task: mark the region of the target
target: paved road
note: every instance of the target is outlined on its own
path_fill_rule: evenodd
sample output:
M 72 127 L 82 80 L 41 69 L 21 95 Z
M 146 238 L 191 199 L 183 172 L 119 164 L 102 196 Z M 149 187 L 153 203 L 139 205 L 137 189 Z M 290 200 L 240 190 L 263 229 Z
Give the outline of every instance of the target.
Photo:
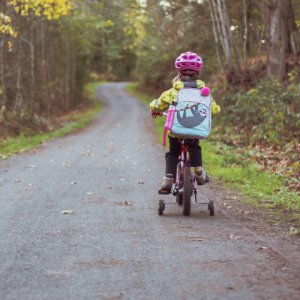
M 0 181 L 0 299 L 171 299 L 300 299 L 298 240 L 268 235 L 271 231 L 259 223 L 258 219 L 231 213 L 231 209 L 220 207 L 226 192 L 212 187 L 217 184 L 211 183 L 200 189 L 204 198 L 213 198 L 217 201 L 215 217 L 211 217 L 205 207 L 192 206 L 192 214 L 188 217 L 183 216 L 180 207 L 173 205 L 167 206 L 164 216 L 157 216 L 158 190 L 164 170 L 164 149 L 157 142 L 147 106 L 126 92 L 125 83 L 103 85 L 97 88 L 97 95 L 104 103 L 103 111 L 85 129 L 42 145 L 39 150 L 10 158 L 0 163 L 0 176 L 4 181 Z M 73 214 L 60 214 L 64 210 L 72 210 Z M 166 195 L 165 200 L 174 201 L 173 197 Z M 242 239 L 229 239 L 231 234 Z

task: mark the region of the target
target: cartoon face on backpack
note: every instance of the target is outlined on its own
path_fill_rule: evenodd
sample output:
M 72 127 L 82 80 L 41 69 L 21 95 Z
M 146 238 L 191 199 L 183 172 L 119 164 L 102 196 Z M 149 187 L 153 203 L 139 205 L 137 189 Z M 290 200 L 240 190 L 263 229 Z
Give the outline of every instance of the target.
M 187 105 L 185 109 L 183 109 L 183 114 L 181 117 L 181 111 L 178 111 L 177 113 L 177 117 L 178 121 L 183 127 L 190 128 L 196 127 L 202 123 L 207 116 L 208 114 L 206 110 L 204 108 L 200 109 L 199 110 L 199 105 L 194 105 L 190 107 Z M 189 113 L 189 116 L 187 116 L 187 113 Z
M 170 106 L 165 126 L 170 132 L 176 135 L 183 136 L 190 138 L 195 138 L 202 139 L 208 137 L 210 133 L 211 123 L 211 96 L 208 94 L 203 96 L 200 89 L 190 88 L 183 88 L 178 92 L 176 102 L 173 102 L 174 104 Z

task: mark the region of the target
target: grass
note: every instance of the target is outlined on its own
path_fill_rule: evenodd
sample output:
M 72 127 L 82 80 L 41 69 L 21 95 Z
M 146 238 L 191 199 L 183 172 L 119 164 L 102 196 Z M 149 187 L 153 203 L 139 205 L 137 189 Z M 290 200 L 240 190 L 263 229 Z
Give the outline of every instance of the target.
M 236 153 L 236 148 L 210 139 L 206 139 L 201 141 L 203 159 L 205 166 L 209 173 L 216 179 L 221 180 L 224 185 L 235 189 L 243 194 L 246 202 L 256 205 L 267 207 L 274 210 L 274 216 L 279 215 L 283 212 L 291 219 L 297 219 L 300 223 L 300 198 L 296 193 L 291 191 L 283 184 L 284 178 L 278 174 L 274 174 L 268 171 L 264 171 L 255 163 L 245 162 L 243 158 Z M 128 85 L 128 90 L 142 101 L 148 104 L 154 99 L 136 90 L 138 83 L 132 83 Z M 165 119 L 162 117 L 155 120 L 159 141 L 162 142 L 163 130 Z M 214 129 L 211 133 L 213 136 Z
M 0 150 L 2 158 L 7 158 L 9 155 L 25 151 L 36 146 L 45 141 L 62 136 L 75 130 L 81 128 L 85 127 L 91 120 L 92 116 L 100 112 L 102 108 L 101 102 L 97 101 L 95 97 L 95 88 L 106 82 L 98 82 L 94 83 L 90 83 L 85 86 L 89 99 L 93 100 L 93 107 L 85 112 L 76 114 L 71 114 L 67 116 L 67 121 L 64 127 L 55 131 L 37 134 L 32 136 L 28 136 L 20 135 L 16 137 L 8 137 L 0 143 Z

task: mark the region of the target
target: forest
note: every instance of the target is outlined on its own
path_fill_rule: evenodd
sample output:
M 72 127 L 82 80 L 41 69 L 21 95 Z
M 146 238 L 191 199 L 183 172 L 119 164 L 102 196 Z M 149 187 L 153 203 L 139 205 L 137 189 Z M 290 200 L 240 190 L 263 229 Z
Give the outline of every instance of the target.
M 299 179 L 300 152 L 299 143 L 300 111 L 299 101 L 300 89 L 298 72 L 300 49 L 300 0 L 186 0 L 172 1 L 150 0 L 89 0 L 0 0 L 0 139 L 5 140 L 8 136 L 28 135 L 54 130 L 60 117 L 88 104 L 84 87 L 88 82 L 111 81 L 140 81 L 137 89 L 156 97 L 163 91 L 171 87 L 171 82 L 175 75 L 174 60 L 182 52 L 190 51 L 198 53 L 205 62 L 201 77 L 210 88 L 222 110 L 221 115 L 215 123 L 216 138 L 228 145 L 268 150 L 270 159 L 261 158 L 260 154 L 254 159 L 263 164 L 268 171 L 275 162 L 280 151 L 286 153 L 285 173 Z

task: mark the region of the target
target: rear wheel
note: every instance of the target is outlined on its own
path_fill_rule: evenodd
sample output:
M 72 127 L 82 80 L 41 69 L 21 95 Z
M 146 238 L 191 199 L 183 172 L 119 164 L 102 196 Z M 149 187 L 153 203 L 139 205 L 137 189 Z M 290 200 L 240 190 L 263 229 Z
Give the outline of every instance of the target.
M 182 193 L 183 199 L 183 214 L 187 216 L 190 214 L 191 208 L 191 197 L 192 193 L 191 182 L 191 175 L 189 167 L 185 166 L 183 170 L 183 195 Z

